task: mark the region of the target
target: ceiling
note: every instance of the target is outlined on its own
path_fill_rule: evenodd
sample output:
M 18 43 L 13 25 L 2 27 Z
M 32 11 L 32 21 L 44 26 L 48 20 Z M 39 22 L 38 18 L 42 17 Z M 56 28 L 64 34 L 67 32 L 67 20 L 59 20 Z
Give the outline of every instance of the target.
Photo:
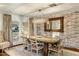
M 3 12 L 9 12 L 17 14 L 24 15 L 37 10 L 40 8 L 43 8 L 48 6 L 50 4 L 48 3 L 0 3 L 0 11 Z
M 77 10 L 75 11 L 79 10 L 78 6 L 79 8 L 79 4 L 77 3 L 0 3 L 0 12 L 3 13 L 10 13 L 22 15 L 31 16 L 37 16 L 42 15 L 40 16 L 44 15 L 54 13 L 52 14 L 59 12 L 68 11 L 72 9 Z M 52 4 L 56 4 L 56 6 L 55 6 L 49 7 L 51 6 L 48 6 Z

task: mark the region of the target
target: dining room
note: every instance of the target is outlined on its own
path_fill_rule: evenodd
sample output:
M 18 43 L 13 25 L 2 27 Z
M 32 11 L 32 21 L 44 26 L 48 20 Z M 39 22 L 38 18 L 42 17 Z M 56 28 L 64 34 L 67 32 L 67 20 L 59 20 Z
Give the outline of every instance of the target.
M 0 56 L 79 56 L 79 10 L 78 6 L 79 8 L 79 3 L 0 3 Z

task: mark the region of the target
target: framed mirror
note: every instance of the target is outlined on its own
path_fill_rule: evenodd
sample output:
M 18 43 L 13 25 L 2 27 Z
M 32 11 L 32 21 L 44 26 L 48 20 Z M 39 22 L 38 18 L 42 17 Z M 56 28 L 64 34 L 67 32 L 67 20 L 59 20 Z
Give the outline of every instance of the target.
M 64 17 L 57 17 L 55 18 L 49 18 L 49 19 L 44 25 L 44 27 L 45 31 L 49 31 L 56 32 L 63 32 L 64 30 Z

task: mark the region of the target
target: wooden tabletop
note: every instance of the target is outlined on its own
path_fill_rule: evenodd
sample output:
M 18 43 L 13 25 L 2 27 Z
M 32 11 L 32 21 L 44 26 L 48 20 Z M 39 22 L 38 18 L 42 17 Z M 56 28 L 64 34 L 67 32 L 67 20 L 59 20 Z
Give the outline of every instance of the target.
M 53 37 L 51 37 L 39 36 L 30 36 L 29 40 L 30 39 L 40 41 L 47 43 L 54 43 L 58 41 L 60 40 L 55 37 L 51 38 Z M 27 38 L 26 36 L 25 38 Z

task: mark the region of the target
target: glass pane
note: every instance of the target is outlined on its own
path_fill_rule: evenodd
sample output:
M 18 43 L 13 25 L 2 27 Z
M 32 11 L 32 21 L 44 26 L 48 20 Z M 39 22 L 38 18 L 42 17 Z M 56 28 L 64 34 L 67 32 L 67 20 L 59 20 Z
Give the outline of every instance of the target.
M 56 21 L 52 21 L 52 29 L 60 29 L 60 20 L 54 20 Z
M 12 41 L 14 42 L 19 40 L 19 23 L 17 22 L 12 22 Z

